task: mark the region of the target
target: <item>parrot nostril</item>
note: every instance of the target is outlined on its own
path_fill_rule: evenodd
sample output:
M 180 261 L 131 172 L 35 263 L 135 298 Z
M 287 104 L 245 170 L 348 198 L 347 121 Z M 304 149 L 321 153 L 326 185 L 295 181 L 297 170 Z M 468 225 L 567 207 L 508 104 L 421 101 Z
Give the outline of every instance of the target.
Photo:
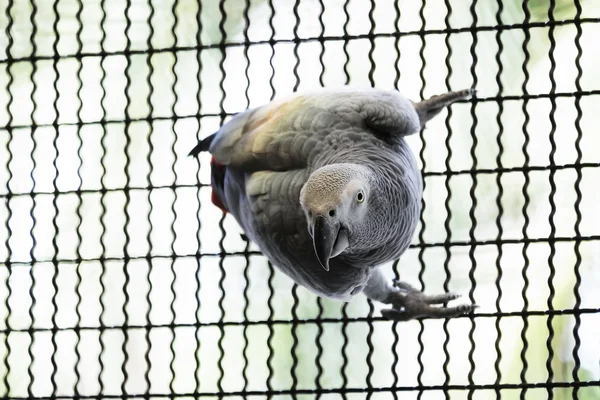
M 336 216 L 335 215 L 335 210 L 333 209 L 332 208 L 329 212 L 329 216 L 332 217 Z

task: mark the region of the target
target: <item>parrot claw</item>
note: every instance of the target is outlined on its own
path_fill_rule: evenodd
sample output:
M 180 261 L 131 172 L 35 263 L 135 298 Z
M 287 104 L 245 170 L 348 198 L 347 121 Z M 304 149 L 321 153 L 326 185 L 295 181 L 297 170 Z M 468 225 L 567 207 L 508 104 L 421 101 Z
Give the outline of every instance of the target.
M 472 313 L 478 306 L 474 304 L 472 305 L 463 304 L 452 307 L 434 307 L 431 305 L 447 303 L 462 296 L 453 292 L 433 295 L 426 295 L 407 283 L 394 279 L 393 286 L 398 289 L 394 294 L 391 300 L 393 308 L 381 310 L 384 318 L 396 321 L 406 321 L 418 318 L 451 318 L 466 314 Z

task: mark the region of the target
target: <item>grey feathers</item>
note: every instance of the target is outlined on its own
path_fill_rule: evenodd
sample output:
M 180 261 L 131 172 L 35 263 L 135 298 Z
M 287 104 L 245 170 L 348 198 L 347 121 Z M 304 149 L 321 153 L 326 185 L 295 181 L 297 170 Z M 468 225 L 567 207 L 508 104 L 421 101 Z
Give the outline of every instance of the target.
M 236 219 L 247 235 L 275 265 L 297 283 L 322 296 L 344 300 L 368 287 L 366 294 L 376 300 L 389 301 L 398 290 L 383 282 L 375 267 L 401 256 L 410 244 L 419 218 L 422 187 L 420 171 L 404 137 L 419 131 L 428 119 L 439 113 L 442 108 L 470 94 L 466 91 L 447 94 L 419 103 L 414 103 L 397 92 L 370 88 L 364 89 L 343 88 L 294 95 L 236 115 L 212 137 L 205 139 L 191 153 L 208 150 L 222 167 L 219 176 L 213 170 L 213 188 L 227 209 Z

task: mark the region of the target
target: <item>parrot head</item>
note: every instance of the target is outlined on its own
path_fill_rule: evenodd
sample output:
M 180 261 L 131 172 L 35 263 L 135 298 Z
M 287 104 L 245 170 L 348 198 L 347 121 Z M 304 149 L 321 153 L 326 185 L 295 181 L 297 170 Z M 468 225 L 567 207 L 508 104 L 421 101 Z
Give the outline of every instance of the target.
M 354 164 L 330 164 L 313 172 L 302 189 L 300 195 L 300 203 L 307 220 L 309 233 L 312 237 L 315 253 L 321 265 L 325 270 L 329 271 L 329 259 L 339 255 L 351 247 L 363 230 L 368 211 L 369 197 L 371 193 L 370 171 L 365 167 Z

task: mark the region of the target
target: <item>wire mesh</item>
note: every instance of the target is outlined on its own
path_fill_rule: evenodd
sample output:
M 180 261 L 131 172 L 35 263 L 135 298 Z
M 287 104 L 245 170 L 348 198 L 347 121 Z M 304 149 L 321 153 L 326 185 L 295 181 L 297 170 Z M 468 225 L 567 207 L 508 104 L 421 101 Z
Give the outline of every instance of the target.
M 600 5 L 591 1 L 485 1 L 299 0 L 295 1 L 100 0 L 8 0 L 0 4 L 0 243 L 0 396 L 7 399 L 42 398 L 234 397 L 253 398 L 600 398 L 600 299 L 599 295 L 600 231 L 598 134 Z M 319 299 L 278 272 L 241 233 L 234 220 L 211 206 L 207 155 L 198 163 L 186 156 L 197 140 L 213 132 L 233 114 L 291 92 L 350 84 L 398 89 L 414 100 L 451 90 L 476 86 L 478 98 L 456 103 L 410 141 L 424 174 L 423 210 L 415 240 L 402 259 L 384 267 L 390 277 L 401 277 L 428 291 L 457 290 L 482 307 L 473 315 L 452 319 L 395 323 L 380 318 L 379 307 L 360 296 L 348 303 Z

